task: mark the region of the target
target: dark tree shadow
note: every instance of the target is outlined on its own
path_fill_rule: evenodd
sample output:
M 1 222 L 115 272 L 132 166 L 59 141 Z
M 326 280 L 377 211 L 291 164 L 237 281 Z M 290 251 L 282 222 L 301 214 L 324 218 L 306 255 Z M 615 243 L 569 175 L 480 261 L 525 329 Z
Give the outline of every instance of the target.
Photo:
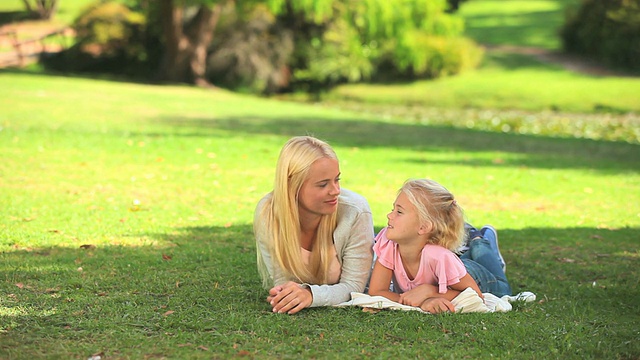
M 277 119 L 253 116 L 249 117 L 202 118 L 165 118 L 159 120 L 176 128 L 176 136 L 213 137 L 220 136 L 220 130 L 241 134 L 263 134 L 293 136 L 309 134 L 324 139 L 334 146 L 367 148 L 379 148 L 383 147 L 411 149 L 416 152 L 415 157 L 403 159 L 400 161 L 427 163 L 435 161 L 422 156 L 422 152 L 478 152 L 497 151 L 518 155 L 517 159 L 481 160 L 473 159 L 456 161 L 456 163 L 471 163 L 479 166 L 548 168 L 587 168 L 605 173 L 636 172 L 640 170 L 640 145 L 634 144 L 585 139 L 560 138 L 502 133 L 497 133 L 430 125 L 389 123 L 378 120 L 358 120 L 347 118 L 327 120 L 322 118 L 302 117 L 291 118 L 281 117 Z M 152 134 L 146 133 L 139 135 L 152 136 L 164 136 L 164 134 Z

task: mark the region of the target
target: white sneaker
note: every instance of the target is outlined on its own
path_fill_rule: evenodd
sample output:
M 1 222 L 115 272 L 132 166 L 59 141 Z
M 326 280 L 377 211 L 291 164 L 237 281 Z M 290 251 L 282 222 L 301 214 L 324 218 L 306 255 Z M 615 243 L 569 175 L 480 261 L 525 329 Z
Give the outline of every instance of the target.
M 506 295 L 505 295 L 501 298 L 510 302 L 510 303 L 518 301 L 528 302 L 532 302 L 536 300 L 536 296 L 535 294 L 531 292 L 525 291 L 512 296 Z

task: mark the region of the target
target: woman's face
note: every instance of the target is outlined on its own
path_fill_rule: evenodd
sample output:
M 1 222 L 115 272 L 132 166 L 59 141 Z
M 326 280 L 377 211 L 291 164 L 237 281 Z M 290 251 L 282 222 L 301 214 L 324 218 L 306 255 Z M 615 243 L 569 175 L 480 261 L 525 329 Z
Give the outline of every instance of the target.
M 311 165 L 308 175 L 299 192 L 298 201 L 300 212 L 312 215 L 326 215 L 334 213 L 337 209 L 338 203 L 338 197 L 340 193 L 339 177 L 340 175 L 339 164 L 336 159 L 326 158 L 320 158 Z

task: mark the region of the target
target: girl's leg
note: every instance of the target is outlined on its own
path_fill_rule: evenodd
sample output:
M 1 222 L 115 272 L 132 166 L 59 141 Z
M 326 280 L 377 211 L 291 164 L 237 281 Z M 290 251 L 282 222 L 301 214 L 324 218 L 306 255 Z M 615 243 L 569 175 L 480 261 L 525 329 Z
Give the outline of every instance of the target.
M 511 295 L 511 288 L 506 278 L 497 277 L 486 268 L 480 264 L 468 258 L 461 258 L 468 272 L 478 285 L 482 293 L 490 293 L 499 297 L 506 295 Z
M 503 269 L 503 261 L 497 246 L 495 230 L 490 227 L 484 227 L 483 237 L 477 237 L 469 242 L 469 250 L 460 256 L 470 275 L 476 280 L 482 292 L 488 292 L 498 296 L 511 295 L 511 289 Z

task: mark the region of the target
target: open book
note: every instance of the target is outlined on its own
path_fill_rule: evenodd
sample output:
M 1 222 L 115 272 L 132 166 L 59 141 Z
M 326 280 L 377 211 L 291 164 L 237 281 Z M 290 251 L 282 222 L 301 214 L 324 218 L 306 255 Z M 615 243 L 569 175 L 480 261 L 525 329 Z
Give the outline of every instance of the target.
M 467 288 L 456 297 L 452 301 L 457 313 L 480 312 L 509 312 L 512 308 L 511 302 L 518 301 L 532 302 L 536 299 L 535 293 L 527 292 L 523 292 L 513 296 L 506 295 L 501 298 L 489 293 L 482 293 L 485 299 L 484 302 L 472 288 Z M 351 300 L 335 305 L 336 307 L 357 306 L 367 308 L 417 311 L 427 313 L 418 307 L 409 306 L 398 303 L 381 296 L 371 296 L 367 294 L 351 292 Z

